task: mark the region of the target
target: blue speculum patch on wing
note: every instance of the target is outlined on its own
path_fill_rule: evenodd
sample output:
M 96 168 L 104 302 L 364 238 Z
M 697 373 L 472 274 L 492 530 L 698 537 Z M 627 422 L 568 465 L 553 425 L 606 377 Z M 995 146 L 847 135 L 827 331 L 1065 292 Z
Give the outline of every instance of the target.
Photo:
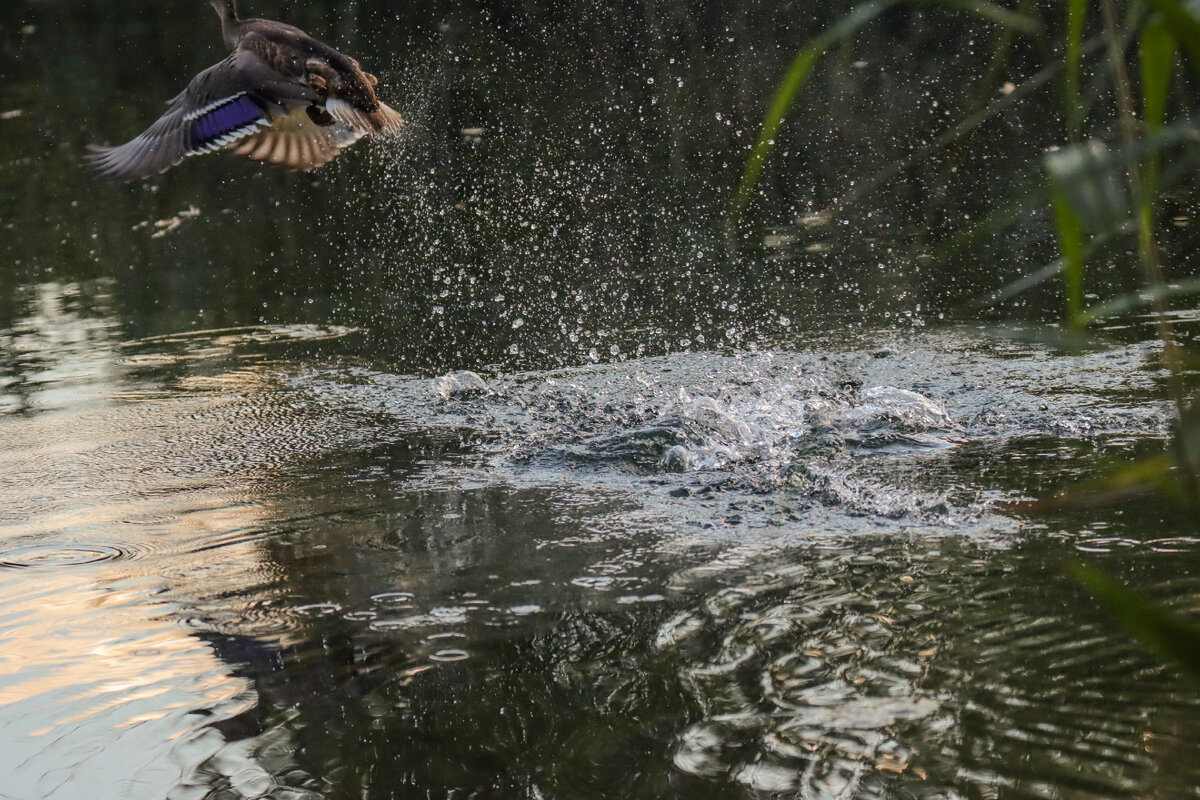
M 261 108 L 244 93 L 218 102 L 197 112 L 193 112 L 189 151 L 193 152 L 221 147 L 252 131 L 265 121 L 265 115 Z

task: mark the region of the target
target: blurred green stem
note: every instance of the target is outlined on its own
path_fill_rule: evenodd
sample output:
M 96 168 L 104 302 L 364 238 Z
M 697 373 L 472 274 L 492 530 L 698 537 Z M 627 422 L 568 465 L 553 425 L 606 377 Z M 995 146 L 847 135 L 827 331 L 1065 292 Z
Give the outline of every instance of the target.
M 797 53 L 776 92 L 764 119 L 760 135 L 752 150 L 732 200 L 726 222 L 730 230 L 740 219 L 761 177 L 766 160 L 774 145 L 777 134 L 797 95 L 807 82 L 816 63 L 831 46 L 848 38 L 863 25 L 893 6 L 907 4 L 941 5 L 959 10 L 1030 35 L 1040 34 L 1041 28 L 1037 20 L 985 0 L 870 0 L 855 7 L 835 24 L 813 39 Z
M 736 222 L 748 204 L 761 176 L 767 157 L 774 145 L 777 134 L 796 96 L 809 79 L 813 66 L 829 47 L 850 35 L 865 23 L 899 2 L 899 0 L 876 0 L 859 5 L 834 25 L 816 37 L 797 53 L 776 92 L 764 119 L 760 135 L 753 149 L 734 197 L 729 216 L 730 222 Z
M 1080 138 L 1083 119 L 1083 106 L 1080 100 L 1079 92 L 1082 54 L 1081 42 L 1086 19 L 1087 0 L 1068 0 L 1068 28 L 1066 52 L 1065 105 L 1067 116 L 1068 140 L 1076 143 Z
M 1181 0 L 1150 0 L 1150 5 L 1163 16 L 1172 34 L 1183 46 L 1185 52 L 1195 71 L 1200 72 L 1200 22 L 1191 10 L 1187 8 Z
M 1091 590 L 1104 606 L 1119 619 L 1124 626 L 1146 646 L 1165 660 L 1172 663 L 1191 679 L 1200 682 L 1200 627 L 1195 622 L 1176 613 L 1131 591 L 1100 570 L 1084 564 L 1074 564 L 1071 569 L 1077 579 Z
M 1063 189 L 1055 188 L 1052 199 L 1062 254 L 1062 273 L 1064 278 L 1067 306 L 1066 322 L 1069 330 L 1078 331 L 1084 327 L 1083 286 L 1084 256 L 1084 235 L 1083 224 Z
M 1168 308 L 1163 290 L 1166 284 L 1160 260 L 1154 226 L 1153 201 L 1144 194 L 1146 183 L 1138 166 L 1134 165 L 1128 170 L 1127 177 L 1132 196 L 1138 201 L 1137 221 L 1139 258 L 1147 287 L 1155 293 L 1154 314 L 1156 329 L 1163 348 L 1163 360 L 1168 371 L 1167 386 L 1169 396 L 1182 418 L 1186 408 L 1181 376 L 1181 363 L 1172 331 L 1167 321 Z M 1127 145 L 1132 145 L 1139 137 L 1139 128 L 1134 109 L 1131 87 L 1118 28 L 1117 14 L 1112 0 L 1100 0 L 1109 53 L 1109 60 L 1114 76 L 1114 83 L 1122 134 Z
M 1165 120 L 1167 99 L 1176 55 L 1176 39 L 1167 26 L 1167 22 L 1163 17 L 1156 15 L 1144 25 L 1139 42 L 1140 65 L 1143 91 L 1143 118 L 1147 134 L 1154 135 L 1161 131 Z M 1152 203 L 1157 193 L 1159 155 L 1154 151 L 1147 160 L 1143 200 Z

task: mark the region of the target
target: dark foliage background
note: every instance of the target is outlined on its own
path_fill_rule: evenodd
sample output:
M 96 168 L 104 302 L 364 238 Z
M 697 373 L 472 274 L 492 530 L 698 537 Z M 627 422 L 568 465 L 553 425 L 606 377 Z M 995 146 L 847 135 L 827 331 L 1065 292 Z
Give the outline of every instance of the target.
M 265 322 L 336 322 L 369 328 L 388 351 L 424 370 L 505 361 L 550 363 L 707 344 L 741 347 L 804 328 L 898 324 L 977 316 L 1056 318 L 1061 305 L 1055 283 L 993 312 L 970 303 L 1055 257 L 1052 226 L 1038 202 L 1043 150 L 1064 140 L 1059 89 L 1052 81 L 948 146 L 922 151 L 935 137 L 1024 82 L 1057 57 L 1061 10 L 1053 3 L 1022 5 L 1046 23 L 1042 36 L 1023 36 L 946 8 L 892 8 L 824 63 L 787 120 L 745 223 L 728 236 L 722 219 L 775 86 L 799 46 L 846 12 L 839 3 L 497 3 L 344 1 L 247 3 L 242 12 L 290 21 L 357 56 L 383 79 L 383 93 L 411 122 L 402 141 L 359 147 L 312 175 L 283 173 L 225 157 L 197 159 L 145 185 L 111 186 L 95 181 L 79 163 L 86 143 L 123 141 L 143 129 L 192 75 L 223 56 L 215 16 L 202 0 L 170 2 L 19 0 L 0 7 L 0 67 L 5 85 L 0 132 L 7 146 L 0 164 L 3 221 L 0 296 L 29 281 L 109 279 L 133 334 Z M 1104 293 L 1131 288 L 1123 245 L 1103 255 L 1089 288 Z M 1164 240 L 1175 271 L 1187 271 L 1187 228 L 1176 225 Z M 1103 81 L 1093 79 L 1091 131 L 1111 126 Z M 155 239 L 153 223 L 193 209 L 177 229 Z M 946 246 L 991 220 L 966 246 Z M 1166 201 L 1179 207 L 1191 196 L 1186 186 Z M 882 171 L 898 163 L 894 179 L 873 182 Z M 0 325 L 13 308 L 0 300 Z

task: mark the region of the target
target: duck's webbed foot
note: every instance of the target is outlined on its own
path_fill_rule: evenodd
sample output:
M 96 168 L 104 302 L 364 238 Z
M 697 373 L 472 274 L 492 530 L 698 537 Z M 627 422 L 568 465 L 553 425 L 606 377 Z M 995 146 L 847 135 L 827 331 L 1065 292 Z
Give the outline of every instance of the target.
M 311 88 L 324 100 L 328 95 L 328 85 L 326 80 L 321 75 L 310 73 L 307 77 L 307 85 Z
M 319 126 L 323 127 L 327 127 L 333 124 L 335 120 L 331 114 L 322 106 L 313 104 L 306 107 L 307 114 L 312 121 Z
M 305 80 L 309 87 L 317 93 L 323 101 L 329 95 L 329 84 L 337 80 L 336 71 L 325 61 L 317 58 L 307 59 L 305 66 Z

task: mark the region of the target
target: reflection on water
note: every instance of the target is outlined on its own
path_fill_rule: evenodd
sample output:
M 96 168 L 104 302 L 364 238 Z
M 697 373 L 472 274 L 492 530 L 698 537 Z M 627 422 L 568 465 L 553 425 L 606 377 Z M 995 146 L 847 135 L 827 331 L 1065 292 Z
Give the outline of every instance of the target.
M 97 398 L 91 394 L 106 383 L 116 362 L 110 347 L 117 327 L 112 317 L 110 281 L 93 283 L 84 291 L 80 285 L 52 283 L 21 287 L 14 300 L 27 308 L 26 316 L 16 319 L 0 340 L 0 347 L 7 356 L 0 368 L 0 413 L 81 405 Z
M 231 674 L 212 648 L 175 620 L 150 586 L 108 574 L 88 574 L 82 566 L 34 564 L 39 574 L 3 580 L 4 656 L 0 661 L 0 703 L 4 717 L 5 795 L 17 798 L 66 798 L 92 796 L 160 798 L 170 795 L 223 745 L 215 723 L 242 714 L 257 703 L 251 682 Z
M 1185 522 L 1155 507 L 1025 523 L 997 511 L 995 500 L 1029 495 L 1086 473 L 1096 452 L 1124 459 L 1164 436 L 1166 417 L 1139 345 L 1072 357 L 959 332 L 871 335 L 744 355 L 697 353 L 551 371 L 414 377 L 384 370 L 355 330 L 306 326 L 245 328 L 128 340 L 121 335 L 99 284 L 40 286 L 1 341 L 3 366 L 24 399 L 0 417 L 5 471 L 0 483 L 1 748 L 11 797 L 240 797 L 575 796 L 598 797 L 1116 797 L 1193 795 L 1200 782 L 1192 748 L 1200 698 L 1113 629 L 1083 592 L 1061 578 L 1060 561 L 1089 552 L 1176 606 L 1196 607 L 1200 588 L 1189 576 L 1200 546 Z

